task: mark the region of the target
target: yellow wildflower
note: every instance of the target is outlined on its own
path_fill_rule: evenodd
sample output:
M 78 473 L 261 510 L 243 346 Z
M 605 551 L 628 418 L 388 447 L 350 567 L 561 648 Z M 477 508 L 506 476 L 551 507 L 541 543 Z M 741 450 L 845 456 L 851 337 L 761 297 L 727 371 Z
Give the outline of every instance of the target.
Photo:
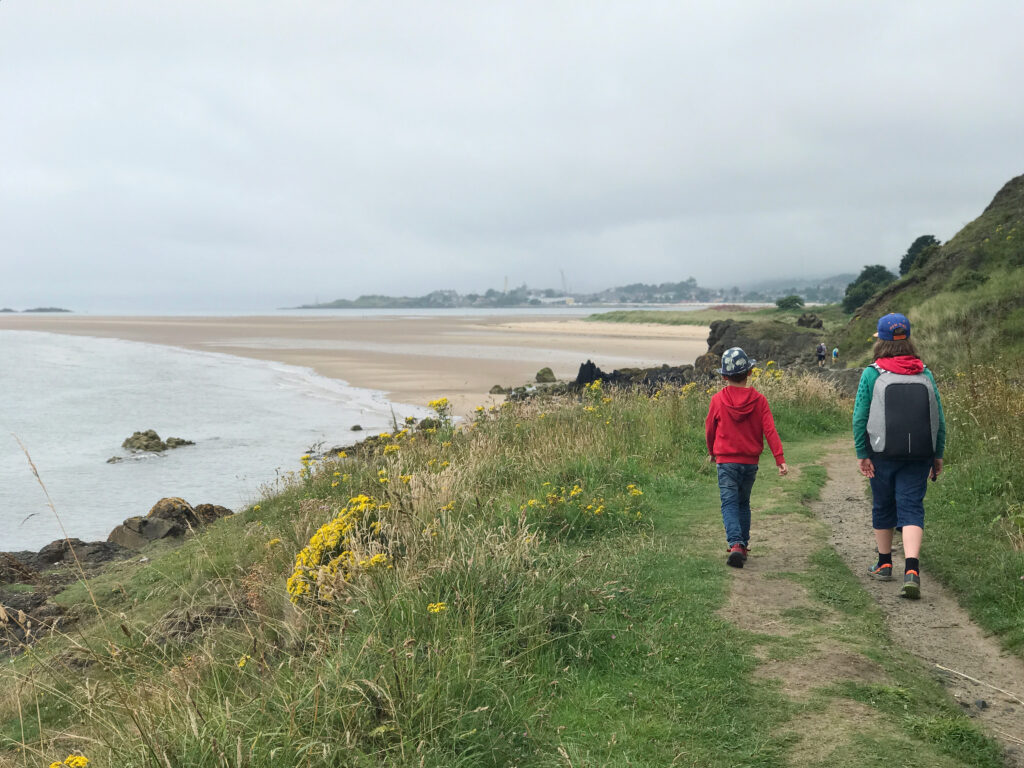
M 269 548 L 278 545 L 282 544 L 282 540 L 279 538 L 273 538 L 267 542 L 266 545 Z
M 383 451 L 384 455 L 386 455 L 400 451 L 400 446 L 396 444 L 389 444 L 384 447 Z
M 443 512 L 448 511 L 450 512 L 454 510 L 455 505 L 454 501 L 450 501 L 439 509 Z
M 439 465 L 439 467 L 444 468 L 449 466 L 450 462 L 446 460 L 442 461 Z
M 261 508 L 262 507 L 258 504 L 257 504 L 252 507 L 253 511 L 259 511 Z
M 70 768 L 84 768 L 88 765 L 89 761 L 85 756 L 79 755 L 69 755 L 64 761 L 64 765 Z
M 437 602 L 428 604 L 427 609 L 429 613 L 434 614 L 438 614 L 446 611 L 448 608 L 447 604 L 443 602 Z
M 245 653 L 238 661 L 236 666 L 240 669 L 244 669 L 247 663 L 251 660 L 251 656 Z
M 337 456 L 339 458 L 347 458 L 347 453 L 344 451 L 338 451 Z
M 626 489 L 630 495 L 635 496 L 643 496 L 643 491 L 634 484 L 629 484 Z
M 407 485 L 411 482 L 412 476 L 411 474 L 406 474 L 404 475 L 400 475 L 399 478 L 402 483 Z
M 440 411 L 446 409 L 449 405 L 449 401 L 447 397 L 443 397 L 431 401 L 427 404 L 430 408 L 436 411 Z

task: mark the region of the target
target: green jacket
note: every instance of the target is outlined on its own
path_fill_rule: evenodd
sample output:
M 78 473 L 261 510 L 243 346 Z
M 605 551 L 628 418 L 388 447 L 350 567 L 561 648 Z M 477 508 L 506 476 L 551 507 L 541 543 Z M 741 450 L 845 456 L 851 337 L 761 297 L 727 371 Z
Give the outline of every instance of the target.
M 863 372 L 860 380 L 855 402 L 853 416 L 853 433 L 857 459 L 871 458 L 872 454 L 867 433 L 867 425 L 870 406 L 872 401 L 874 385 L 879 375 L 879 371 L 873 366 L 868 366 Z M 932 382 L 938 407 L 939 425 L 936 441 L 935 458 L 943 458 L 945 445 L 946 428 L 941 399 L 931 371 L 926 366 L 923 372 Z

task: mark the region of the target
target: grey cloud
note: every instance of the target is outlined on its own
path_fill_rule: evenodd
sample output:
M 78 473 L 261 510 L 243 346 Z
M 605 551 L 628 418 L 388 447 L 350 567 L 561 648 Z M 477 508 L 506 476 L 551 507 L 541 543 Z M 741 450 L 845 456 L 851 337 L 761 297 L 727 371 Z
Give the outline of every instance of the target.
M 1024 19 L 1020 4 L 911 3 L 608 3 L 394 4 L 237 2 L 152 4 L 85 0 L 76 4 L 4 3 L 0 7 L 0 87 L 9 119 L 0 122 L 0 228 L 4 232 L 1 304 L 66 303 L 97 311 L 144 297 L 155 305 L 263 302 L 267 305 L 371 292 L 418 293 L 441 287 L 477 290 L 511 281 L 554 286 L 563 267 L 579 289 L 694 276 L 707 285 L 730 284 L 772 275 L 850 271 L 866 263 L 894 263 L 913 238 L 928 230 L 944 240 L 977 214 L 1003 182 L 1020 171 L 1024 106 L 1014 95 L 1021 64 L 1017 33 Z

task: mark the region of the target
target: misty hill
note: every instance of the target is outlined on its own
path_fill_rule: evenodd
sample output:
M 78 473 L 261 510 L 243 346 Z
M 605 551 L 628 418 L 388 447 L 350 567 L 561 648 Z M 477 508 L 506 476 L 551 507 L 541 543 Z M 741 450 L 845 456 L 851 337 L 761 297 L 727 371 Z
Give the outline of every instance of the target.
M 946 243 L 923 251 L 905 275 L 879 292 L 858 309 L 844 333 L 844 345 L 855 355 L 868 350 L 878 317 L 889 312 L 903 312 L 912 320 L 915 340 L 932 356 L 940 355 L 949 363 L 958 363 L 992 353 L 1018 356 L 1024 354 L 1024 174 L 1008 181 L 978 218 L 968 224 Z
M 689 302 L 771 302 L 782 296 L 797 294 L 812 302 L 833 302 L 839 300 L 853 276 L 844 274 L 827 278 L 808 280 L 783 279 L 758 284 L 752 287 L 710 288 L 700 286 L 692 276 L 685 281 L 656 284 L 636 283 L 591 293 L 569 292 L 563 290 L 530 288 L 526 284 L 504 291 L 489 289 L 482 293 L 461 294 L 453 290 L 440 290 L 416 297 L 397 297 L 381 295 L 365 295 L 353 300 L 339 299 L 331 302 L 302 305 L 299 309 L 435 308 L 549 306 L 580 304 L 665 304 Z

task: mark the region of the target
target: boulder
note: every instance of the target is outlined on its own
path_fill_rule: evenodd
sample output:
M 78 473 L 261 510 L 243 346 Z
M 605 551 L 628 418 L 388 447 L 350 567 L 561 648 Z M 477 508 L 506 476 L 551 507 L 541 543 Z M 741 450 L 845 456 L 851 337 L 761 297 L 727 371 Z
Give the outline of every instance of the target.
M 823 320 L 813 313 L 804 312 L 796 321 L 796 325 L 800 327 L 815 329 L 823 329 L 824 325 Z
M 137 431 L 123 441 L 122 446 L 124 449 L 134 452 L 161 452 L 167 449 L 167 446 L 154 429 L 144 431 Z
M 141 550 L 153 542 L 170 537 L 177 538 L 182 537 L 187 529 L 169 520 L 136 516 L 127 519 L 113 530 L 108 537 L 108 542 L 133 550 Z
M 162 440 L 155 430 L 137 431 L 123 441 L 122 448 L 134 452 L 147 452 L 156 453 L 183 446 L 196 444 L 192 441 L 177 437 L 168 437 L 166 441 Z M 114 463 L 112 460 L 107 463 Z
M 201 522 L 194 508 L 186 501 L 179 497 L 166 497 L 159 500 L 150 510 L 147 515 L 147 519 L 163 519 L 176 524 L 185 529 L 199 526 Z
M 556 380 L 554 373 L 550 367 L 545 367 L 536 372 L 535 381 L 538 383 L 554 383 Z
M 361 431 L 363 430 L 362 426 L 358 424 L 355 424 L 351 426 L 350 431 Z
M 194 509 L 196 515 L 199 519 L 200 523 L 204 525 L 209 524 L 217 520 L 234 514 L 232 510 L 219 505 L 207 504 L 199 504 Z
M 218 505 L 202 504 L 194 508 L 184 499 L 177 497 L 169 497 L 158 500 L 145 517 L 130 517 L 112 531 L 107 541 L 132 550 L 141 550 L 153 542 L 161 540 L 182 538 L 190 531 L 234 513 L 229 509 Z
M 489 391 L 489 394 L 494 395 L 503 395 L 507 394 L 507 390 L 499 384 L 495 384 Z

